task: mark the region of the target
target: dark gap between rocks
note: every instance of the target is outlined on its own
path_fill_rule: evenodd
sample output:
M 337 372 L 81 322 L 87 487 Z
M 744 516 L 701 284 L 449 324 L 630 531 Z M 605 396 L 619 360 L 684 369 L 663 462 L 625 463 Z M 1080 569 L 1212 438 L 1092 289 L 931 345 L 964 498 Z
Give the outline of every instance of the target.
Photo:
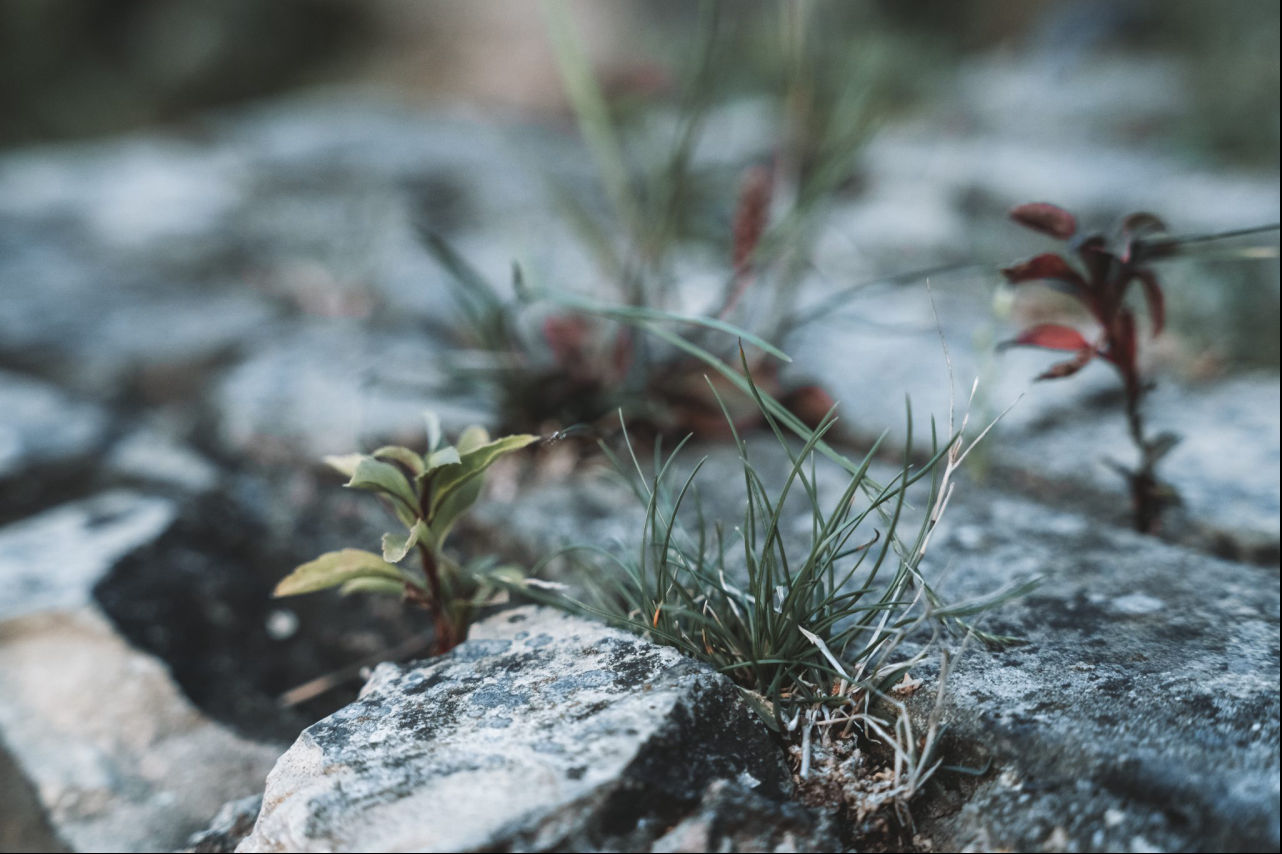
M 284 600 L 271 599 L 271 589 L 293 566 L 316 555 L 302 552 L 310 538 L 300 532 L 297 549 L 270 543 L 264 528 L 225 498 L 209 498 L 192 503 L 163 537 L 123 558 L 93 591 L 98 602 L 130 643 L 164 660 L 185 694 L 208 715 L 253 738 L 292 741 L 304 727 L 354 700 L 363 680 L 353 673 L 330 690 L 291 709 L 277 702 L 281 693 L 316 678 L 347 668 L 430 633 L 426 617 L 394 600 L 321 594 Z

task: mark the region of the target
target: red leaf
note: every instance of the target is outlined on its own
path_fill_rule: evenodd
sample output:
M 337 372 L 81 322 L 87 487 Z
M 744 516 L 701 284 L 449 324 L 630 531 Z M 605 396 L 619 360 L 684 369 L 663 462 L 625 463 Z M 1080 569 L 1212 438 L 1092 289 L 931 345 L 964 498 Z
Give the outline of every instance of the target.
M 1057 324 L 1039 324 L 1026 330 L 1004 346 L 1029 346 L 1062 351 L 1079 351 L 1085 349 L 1093 349 L 1093 345 L 1075 329 Z
M 1077 230 L 1076 221 L 1072 214 L 1057 206 L 1046 203 L 1031 203 L 1018 206 L 1012 209 L 1009 215 L 1016 222 L 1029 228 L 1056 238 L 1065 239 L 1070 238 Z
M 1045 253 L 1001 270 L 1009 283 L 1017 284 L 1029 281 L 1049 280 L 1053 282 L 1061 282 L 1069 286 L 1070 292 L 1087 302 L 1088 290 L 1086 282 L 1068 263 L 1063 257 L 1054 253 Z
M 1093 348 L 1087 348 L 1078 352 L 1073 359 L 1057 363 L 1036 377 L 1038 381 L 1043 380 L 1061 378 L 1073 375 L 1082 369 L 1095 355 Z
M 1124 247 L 1121 259 L 1125 264 L 1137 260 L 1133 251 L 1136 243 L 1154 235 L 1166 233 L 1167 229 L 1163 221 L 1154 215 L 1146 212 L 1137 212 L 1129 215 L 1121 222 L 1120 233 Z
M 1154 336 L 1159 335 L 1164 327 L 1165 316 L 1164 299 L 1163 293 L 1155 275 L 1150 270 L 1137 270 L 1135 273 L 1141 283 L 1148 308 Z
M 581 316 L 555 317 L 547 317 L 543 324 L 543 336 L 558 363 L 563 367 L 573 366 L 583 360 L 589 332 L 587 322 Z

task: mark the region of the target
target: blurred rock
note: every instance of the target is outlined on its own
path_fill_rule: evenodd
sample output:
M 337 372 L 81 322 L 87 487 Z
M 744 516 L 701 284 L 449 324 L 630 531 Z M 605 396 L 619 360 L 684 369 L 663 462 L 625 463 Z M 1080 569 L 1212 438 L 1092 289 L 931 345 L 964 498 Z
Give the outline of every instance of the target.
M 216 466 L 197 452 L 177 442 L 158 430 L 149 428 L 141 428 L 123 437 L 112 446 L 104 461 L 106 469 L 117 477 L 171 487 L 191 493 L 202 493 L 212 489 L 219 483 L 220 473 Z
M 0 371 L 0 396 L 5 416 L 0 425 L 0 480 L 14 477 L 29 469 L 46 464 L 82 461 L 96 450 L 105 439 L 108 421 L 106 412 L 92 404 L 74 399 L 53 386 L 6 371 Z
M 917 287 L 855 297 L 841 319 L 825 318 L 806 327 L 792 347 L 796 372 L 816 379 L 840 404 L 838 429 L 867 442 L 887 431 L 886 447 L 898 454 L 907 436 L 904 395 L 912 402 L 914 448 L 922 454 L 931 449 L 930 418 L 934 418 L 942 438 L 948 425 L 951 381 L 958 426 L 966 412 L 971 383 L 979 378 L 967 433 L 973 436 L 1010 406 L 977 453 L 1010 484 L 1052 504 L 1063 495 L 1066 508 L 1125 525 L 1130 501 L 1125 481 L 1104 460 L 1133 464 L 1136 455 L 1128 437 L 1119 380 L 1110 365 L 1098 360 L 1070 379 L 1039 383 L 1033 379 L 1057 359 L 1054 353 L 1025 347 L 996 352 L 995 342 L 1014 335 L 989 315 L 978 310 L 975 289 L 957 280 L 933 291 L 940 324 L 936 326 L 929 292 Z M 1184 437 L 1157 470 L 1180 493 L 1185 506 L 1172 516 L 1163 536 L 1232 557 L 1255 562 L 1276 562 L 1279 545 L 1279 382 L 1276 375 L 1258 372 L 1191 385 L 1164 377 L 1144 402 L 1145 422 L 1152 436 L 1168 430 Z
M 1170 430 L 1182 438 L 1158 467 L 1158 476 L 1173 485 L 1183 505 L 1169 512 L 1163 535 L 1240 560 L 1276 565 L 1279 551 L 1279 476 L 1279 382 L 1276 376 L 1255 374 L 1221 379 L 1194 389 L 1163 382 L 1144 402 L 1144 419 L 1151 436 Z M 1117 508 L 1118 518 L 1124 518 L 1130 503 L 1125 480 L 1107 464 L 1108 459 L 1132 467 L 1138 458 L 1127 432 L 1121 399 L 1100 411 L 1075 413 L 1073 417 L 1050 420 L 1014 441 L 999 436 L 991 449 L 996 466 L 1025 472 L 1059 489 L 1078 488 Z
M 191 836 L 184 851 L 194 854 L 217 854 L 217 852 L 232 852 L 251 832 L 262 805 L 262 794 L 257 794 L 229 802 L 221 808 L 208 827 Z
M 978 778 L 941 770 L 913 811 L 917 832 L 937 850 L 1276 850 L 1279 843 L 1279 592 L 1277 571 L 1220 560 L 1024 501 L 963 487 L 938 531 L 932 550 L 949 568 L 944 595 L 964 598 L 1039 574 L 1046 580 L 1032 594 L 1008 604 L 984 621 L 983 628 L 1020 637 L 1024 644 L 989 653 L 972 644 L 949 677 L 943 718 L 945 763 L 984 770 Z M 932 709 L 934 691 L 919 691 L 910 701 L 921 724 Z
M 217 436 L 225 452 L 262 460 L 314 461 L 324 454 L 345 453 L 391 440 L 411 445 L 424 443 L 424 410 L 435 410 L 447 431 L 454 434 L 470 424 L 488 422 L 488 414 L 454 395 L 444 396 L 439 389 L 448 381 L 442 365 L 443 350 L 424 335 L 374 335 L 353 324 L 336 321 L 284 330 L 262 342 L 218 383 L 212 399 L 218 417 Z
M 91 602 L 92 588 L 124 554 L 160 537 L 176 516 L 176 505 L 165 499 L 122 491 L 115 491 L 61 506 L 0 528 L 0 613 L 0 620 L 28 614 L 78 608 Z
M 205 719 L 180 693 L 161 662 L 130 647 L 92 602 L 92 588 L 124 554 L 161 536 L 175 517 L 175 505 L 163 499 L 115 491 L 54 509 L 0 529 L 0 700 L 0 738 L 16 776 L 25 779 L 37 796 L 35 805 L 16 799 L 0 803 L 0 823 L 31 823 L 33 806 L 46 815 L 50 832 L 75 850 L 172 851 L 229 797 L 255 789 L 277 751 L 244 741 Z
M 416 665 L 380 665 L 357 702 L 307 729 L 271 772 L 258 825 L 238 850 L 494 850 L 637 849 L 648 844 L 697 804 L 709 782 L 723 777 L 766 798 L 780 798 L 792 785 L 780 751 L 729 681 L 676 653 L 597 623 L 531 606 L 499 614 L 474 627 L 467 642 L 446 656 Z
M 205 719 L 178 691 L 161 662 L 128 647 L 94 608 L 84 607 L 6 619 L 0 626 L 0 734 L 9 753 L 36 790 L 54 832 L 74 850 L 174 851 L 228 799 L 259 787 L 278 750 L 247 742 Z

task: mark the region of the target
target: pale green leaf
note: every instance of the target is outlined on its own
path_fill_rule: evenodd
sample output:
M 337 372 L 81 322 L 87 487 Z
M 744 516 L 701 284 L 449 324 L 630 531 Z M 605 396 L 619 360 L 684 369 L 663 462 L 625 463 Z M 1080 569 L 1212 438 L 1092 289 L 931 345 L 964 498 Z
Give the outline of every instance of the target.
M 457 448 L 450 446 L 446 446 L 431 453 L 426 460 L 427 466 L 427 473 L 446 465 L 457 464 L 460 462 L 460 455 Z
M 382 493 L 392 498 L 409 514 L 411 519 L 417 517 L 418 505 L 417 496 L 402 472 L 393 465 L 376 460 L 371 457 L 365 457 L 358 462 L 347 486 L 353 488 Z
M 383 595 L 404 596 L 404 582 L 399 582 L 380 577 L 365 576 L 353 579 L 342 584 L 339 590 L 340 595 L 346 596 L 358 593 L 367 593 Z
M 428 533 L 427 526 L 423 520 L 417 520 L 405 536 L 392 533 L 385 533 L 382 538 L 382 547 L 383 559 L 392 563 L 400 562 L 418 542 L 424 539 Z
M 356 549 L 344 549 L 340 551 L 330 552 L 300 566 L 278 583 L 272 595 L 279 597 L 310 593 L 363 577 L 371 577 L 403 582 L 404 576 L 399 568 L 370 552 Z
M 349 454 L 345 455 L 332 455 L 324 457 L 323 462 L 341 474 L 350 479 L 353 475 L 360 461 L 367 458 L 365 454 Z
M 471 438 L 466 431 L 459 441 L 461 458 L 459 467 L 442 470 L 435 484 L 435 491 L 432 499 L 433 507 L 433 525 L 436 525 L 436 514 L 450 496 L 464 485 L 474 481 L 501 456 L 525 447 L 538 440 L 538 436 L 527 434 L 517 434 L 479 444 L 472 444 L 486 433 L 480 428 L 468 428 L 479 431 Z M 470 438 L 469 449 L 464 451 L 464 441 Z M 467 509 L 463 506 L 458 512 Z
M 476 503 L 480 496 L 483 481 L 479 476 L 451 488 L 437 506 L 433 514 L 428 541 L 433 549 L 437 549 L 441 547 L 456 521 L 460 517 Z
M 439 416 L 433 411 L 424 411 L 424 416 L 426 424 L 426 430 L 428 443 L 427 448 L 429 454 L 435 452 L 440 444 L 442 437 L 442 430 Z
M 459 455 L 468 454 L 490 442 L 489 434 L 483 426 L 473 425 L 464 430 L 456 444 Z
M 412 450 L 401 446 L 385 446 L 373 451 L 372 456 L 381 460 L 388 460 L 401 464 L 416 477 L 424 473 L 426 469 L 424 459 Z

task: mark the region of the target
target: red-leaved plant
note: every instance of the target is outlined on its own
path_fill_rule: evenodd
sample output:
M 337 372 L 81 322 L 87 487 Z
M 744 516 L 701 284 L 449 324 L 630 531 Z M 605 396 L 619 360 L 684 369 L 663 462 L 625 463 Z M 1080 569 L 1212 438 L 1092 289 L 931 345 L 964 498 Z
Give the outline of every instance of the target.
M 1157 533 L 1163 508 L 1179 500 L 1172 488 L 1155 477 L 1156 465 L 1180 439 L 1168 431 L 1150 438 L 1145 435 L 1141 406 L 1149 384 L 1142 378 L 1138 362 L 1138 326 L 1134 312 L 1125 302 L 1131 283 L 1139 282 L 1146 303 L 1154 337 L 1162 331 L 1165 313 L 1163 291 L 1148 262 L 1173 253 L 1173 242 L 1154 238 L 1167 234 L 1163 222 L 1151 213 L 1134 213 L 1124 218 L 1114 234 L 1078 234 L 1076 219 L 1068 212 L 1052 204 L 1034 203 L 1016 207 L 1009 214 L 1014 221 L 1031 229 L 1067 242 L 1080 263 L 1076 268 L 1058 253 L 1043 253 L 1001 271 L 1011 285 L 1040 281 L 1073 297 L 1087 309 L 1100 327 L 1091 339 L 1072 327 L 1049 323 L 1035 325 L 1002 346 L 1029 346 L 1074 353 L 1070 359 L 1054 364 L 1036 379 L 1057 379 L 1073 375 L 1098 356 L 1113 366 L 1122 380 L 1129 434 L 1140 456 L 1134 469 L 1111 463 L 1128 481 L 1132 498 L 1135 528 L 1146 533 Z

